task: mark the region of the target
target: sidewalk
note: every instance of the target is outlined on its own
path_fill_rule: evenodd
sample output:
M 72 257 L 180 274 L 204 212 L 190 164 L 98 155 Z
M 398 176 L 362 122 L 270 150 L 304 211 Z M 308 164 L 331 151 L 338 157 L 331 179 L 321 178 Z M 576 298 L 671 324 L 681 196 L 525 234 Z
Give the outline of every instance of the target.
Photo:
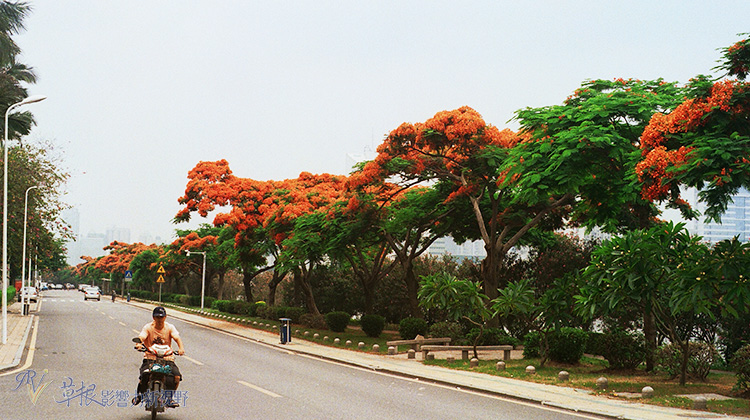
M 0 371 L 13 368 L 19 365 L 23 354 L 24 348 L 28 339 L 38 303 L 31 303 L 31 314 L 27 316 L 21 315 L 22 306 L 18 301 L 8 302 L 7 315 L 7 323 L 8 331 L 6 344 L 0 343 Z
M 289 351 L 347 364 L 363 368 L 471 390 L 493 394 L 573 411 L 621 419 L 663 420 L 706 419 L 748 419 L 744 417 L 735 417 L 701 411 L 670 408 L 608 398 L 604 396 L 591 395 L 588 391 L 535 383 L 472 372 L 455 370 L 425 365 L 418 360 L 411 360 L 401 357 L 374 354 L 321 345 L 306 340 L 296 339 L 285 345 L 280 344 L 278 334 L 252 328 L 229 321 L 205 317 L 193 312 L 184 312 L 168 307 L 168 316 L 223 331 L 257 342 Z M 127 304 L 150 310 L 157 305 L 132 301 Z

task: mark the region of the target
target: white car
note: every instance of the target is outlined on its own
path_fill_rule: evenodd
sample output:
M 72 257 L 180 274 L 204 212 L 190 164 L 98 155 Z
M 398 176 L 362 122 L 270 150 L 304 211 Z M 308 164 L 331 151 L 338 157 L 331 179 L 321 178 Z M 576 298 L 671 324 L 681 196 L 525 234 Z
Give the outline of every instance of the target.
M 101 295 L 99 289 L 97 288 L 89 287 L 84 290 L 84 299 L 85 301 L 89 299 L 95 299 L 98 301 L 101 299 Z
M 18 292 L 17 296 L 18 302 L 21 302 L 21 299 L 23 295 L 24 289 L 26 294 L 26 298 L 30 301 L 37 302 L 38 297 L 38 293 L 36 288 L 27 286 Z

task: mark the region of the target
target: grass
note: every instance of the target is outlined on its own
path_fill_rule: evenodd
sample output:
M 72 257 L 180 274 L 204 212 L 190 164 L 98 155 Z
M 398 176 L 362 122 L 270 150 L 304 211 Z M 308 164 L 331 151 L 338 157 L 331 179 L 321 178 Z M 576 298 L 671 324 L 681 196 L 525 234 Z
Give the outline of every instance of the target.
M 733 397 L 732 389 L 735 384 L 735 377 L 733 373 L 712 371 L 704 382 L 689 382 L 684 386 L 680 386 L 678 378 L 671 379 L 663 374 L 646 372 L 642 370 L 624 371 L 610 371 L 605 360 L 584 356 L 577 365 L 566 365 L 548 361 L 544 367 L 539 366 L 539 359 L 506 360 L 506 370 L 498 371 L 496 367 L 497 360 L 480 360 L 477 368 L 470 367 L 469 361 L 457 360 L 450 362 L 443 360 L 430 360 L 421 362 L 429 365 L 470 371 L 545 384 L 578 388 L 608 397 L 677 408 L 692 409 L 693 404 L 692 400 L 677 395 L 704 393 L 713 393 Z M 398 332 L 386 330 L 377 338 L 369 337 L 357 327 L 350 326 L 344 332 L 339 333 L 324 329 L 314 329 L 292 324 L 293 339 L 302 339 L 330 346 L 371 353 L 374 344 L 379 344 L 379 354 L 387 354 L 387 341 L 400 339 Z M 736 397 L 730 400 L 715 400 L 707 402 L 707 411 L 712 413 L 750 417 L 750 405 L 748 399 Z M 242 324 L 258 329 L 277 332 L 281 322 L 253 317 L 224 313 L 211 309 L 205 309 L 207 313 L 240 319 Z M 651 398 L 630 398 L 616 395 L 622 393 L 640 393 L 644 386 L 652 386 L 655 395 Z M 608 379 L 609 385 L 606 390 L 598 390 L 596 383 L 597 379 L 603 376 Z M 565 382 L 558 381 L 558 374 L 562 369 L 570 373 L 570 379 Z M 530 365 L 535 366 L 536 375 L 528 375 L 525 368 Z M 398 351 L 404 353 L 410 346 L 399 346 Z M 358 348 L 359 341 L 365 343 L 363 349 Z M 340 338 L 340 344 L 334 344 L 334 338 Z M 346 340 L 352 341 L 351 346 L 345 347 Z M 184 306 L 169 305 L 180 308 Z M 317 332 L 318 338 L 313 337 Z
M 685 394 L 712 393 L 728 396 L 733 396 L 732 389 L 735 383 L 734 374 L 726 372 L 711 372 L 705 382 L 689 382 L 684 386 L 679 386 L 679 378 L 671 379 L 663 374 L 646 372 L 642 370 L 624 371 L 611 371 L 607 369 L 607 362 L 596 358 L 584 357 L 578 365 L 565 365 L 548 361 L 544 367 L 539 366 L 539 359 L 506 360 L 506 368 L 503 372 L 496 369 L 496 360 L 480 360 L 477 368 L 471 368 L 469 361 L 461 360 L 450 362 L 443 360 L 424 361 L 425 364 L 455 369 L 479 372 L 492 375 L 546 384 L 588 390 L 596 394 L 614 398 L 677 408 L 692 409 L 694 403 L 689 398 L 677 396 Z M 750 407 L 748 400 L 736 397 L 732 400 L 708 401 L 707 408 L 708 412 L 740 416 L 750 416 Z M 644 386 L 652 386 L 655 395 L 651 398 L 630 398 L 617 394 L 624 393 L 640 393 Z M 606 390 L 598 390 L 596 382 L 599 377 L 607 377 L 609 385 Z M 565 382 L 558 381 L 558 374 L 562 369 L 570 373 L 570 379 Z M 536 374 L 530 375 L 525 372 L 528 365 L 536 366 Z

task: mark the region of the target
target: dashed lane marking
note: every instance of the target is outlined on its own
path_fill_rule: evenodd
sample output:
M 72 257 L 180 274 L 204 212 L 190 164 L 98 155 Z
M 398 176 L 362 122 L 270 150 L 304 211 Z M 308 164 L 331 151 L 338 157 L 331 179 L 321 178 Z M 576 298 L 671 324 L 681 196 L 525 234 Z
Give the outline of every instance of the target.
M 203 363 L 196 360 L 187 356 L 183 355 L 181 357 L 197 365 L 204 365 Z
M 275 398 L 281 398 L 281 395 L 274 393 L 273 392 L 257 386 L 244 381 L 238 380 L 237 382 L 243 385 L 255 390 L 272 397 Z

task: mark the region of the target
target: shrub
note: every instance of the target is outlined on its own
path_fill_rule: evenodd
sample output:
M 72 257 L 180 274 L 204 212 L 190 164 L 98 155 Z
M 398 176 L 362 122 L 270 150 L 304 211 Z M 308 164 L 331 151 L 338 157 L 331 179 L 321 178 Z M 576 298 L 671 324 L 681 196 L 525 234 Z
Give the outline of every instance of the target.
M 488 345 L 511 345 L 515 346 L 520 344 L 520 340 L 510 336 L 501 328 L 485 328 L 478 340 L 477 345 L 483 346 Z M 475 340 L 480 332 L 480 328 L 474 328 L 466 334 L 466 338 L 469 344 L 473 345 Z
M 16 295 L 16 291 L 15 287 L 11 286 L 9 286 L 5 291 L 7 302 L 12 302 Z
M 327 328 L 325 317 L 322 315 L 317 315 L 308 313 L 304 313 L 300 318 L 300 323 L 304 326 L 310 328 L 321 330 Z
M 301 322 L 301 318 L 306 312 L 305 308 L 295 307 L 287 307 L 285 312 L 286 318 L 291 319 L 291 323 L 295 324 L 299 324 Z
M 733 353 L 733 356 L 731 360 L 731 367 L 736 375 L 736 383 L 734 387 L 734 390 L 745 393 L 750 389 L 750 345 L 746 345 L 741 347 Z
M 622 330 L 617 330 L 597 336 L 596 340 L 600 340 L 601 352 L 596 354 L 602 355 L 608 362 L 611 369 L 634 369 L 640 365 L 645 359 L 646 353 L 646 346 L 643 334 L 629 333 Z
M 268 305 L 264 303 L 262 304 L 258 303 L 256 309 L 256 316 L 260 318 L 267 319 L 267 313 L 273 311 L 274 311 L 273 308 Z
M 701 342 L 691 342 L 689 345 L 689 356 L 686 374 L 692 378 L 703 381 L 707 376 L 714 362 L 720 357 L 717 351 L 712 345 Z M 682 352 L 681 348 L 673 344 L 669 344 L 660 348 L 656 354 L 656 363 L 659 370 L 664 372 L 672 378 L 676 377 L 681 374 Z
M 248 314 L 249 308 L 253 304 L 245 301 L 239 300 L 233 300 L 229 306 L 229 312 L 234 314 L 243 315 Z
M 325 315 L 325 321 L 327 326 L 331 331 L 338 332 L 344 332 L 349 323 L 351 317 L 348 313 L 341 311 L 335 311 L 329 313 Z
M 250 316 L 251 317 L 256 317 L 257 313 L 257 309 L 259 305 L 259 303 L 255 302 L 253 302 L 246 307 L 246 315 Z
M 586 331 L 576 328 L 564 327 L 552 332 L 549 337 L 549 356 L 550 360 L 561 363 L 572 364 L 578 363 L 584 352 L 588 335 Z
M 463 335 L 463 328 L 459 323 L 455 322 L 446 321 L 444 322 L 439 322 L 434 324 L 429 327 L 428 334 L 430 337 L 437 338 L 447 337 L 451 338 L 451 344 L 460 345 L 466 341 Z
M 376 338 L 380 336 L 385 326 L 385 318 L 379 315 L 373 314 L 366 314 L 361 317 L 360 322 L 361 327 L 363 331 L 367 336 Z
M 229 312 L 230 305 L 232 304 L 232 301 L 228 300 L 216 300 L 211 303 L 211 308 L 217 310 L 221 312 Z
M 531 331 L 524 336 L 524 345 L 523 358 L 535 358 L 540 357 L 541 353 L 540 352 L 541 339 L 542 335 L 539 331 Z
M 426 321 L 424 319 L 409 317 L 401 320 L 399 326 L 399 332 L 402 339 L 410 340 L 415 338 L 418 334 L 423 336 L 427 335 L 428 326 Z
M 589 337 L 586 345 L 585 352 L 586 353 L 594 355 L 603 356 L 609 350 L 606 346 L 605 337 L 605 333 L 595 332 L 589 332 Z

